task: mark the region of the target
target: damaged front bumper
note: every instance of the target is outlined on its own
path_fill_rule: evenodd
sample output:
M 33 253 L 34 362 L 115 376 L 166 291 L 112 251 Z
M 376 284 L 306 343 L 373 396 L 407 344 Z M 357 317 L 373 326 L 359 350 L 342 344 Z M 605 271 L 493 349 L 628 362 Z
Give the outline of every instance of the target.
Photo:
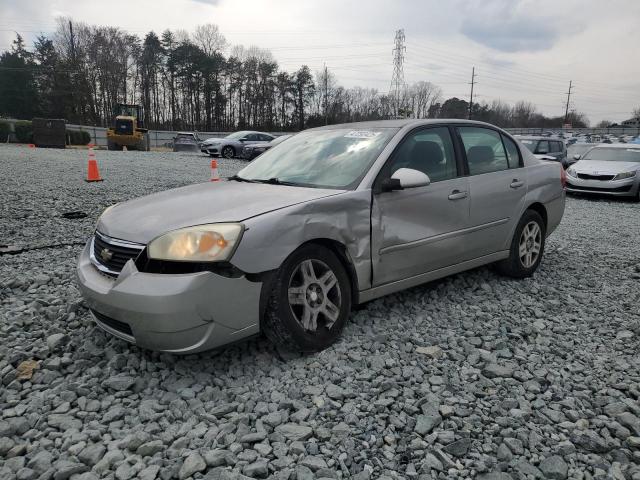
M 189 274 L 158 274 L 139 272 L 132 260 L 127 262 L 117 278 L 110 277 L 98 271 L 90 260 L 90 242 L 85 247 L 80 257 L 77 268 L 77 280 L 82 294 L 99 327 L 113 335 L 147 349 L 183 354 L 189 354 L 207 350 L 231 343 L 259 332 L 259 308 L 262 283 L 249 281 L 245 277 L 229 278 L 208 271 Z

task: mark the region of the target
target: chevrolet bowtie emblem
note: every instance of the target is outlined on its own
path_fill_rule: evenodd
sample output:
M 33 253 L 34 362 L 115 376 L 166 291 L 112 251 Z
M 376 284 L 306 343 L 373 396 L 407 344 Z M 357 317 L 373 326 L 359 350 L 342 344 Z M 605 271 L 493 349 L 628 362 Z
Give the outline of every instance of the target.
M 101 250 L 100 255 L 101 259 L 106 262 L 110 261 L 111 260 L 113 256 L 113 252 L 106 248 L 105 248 Z

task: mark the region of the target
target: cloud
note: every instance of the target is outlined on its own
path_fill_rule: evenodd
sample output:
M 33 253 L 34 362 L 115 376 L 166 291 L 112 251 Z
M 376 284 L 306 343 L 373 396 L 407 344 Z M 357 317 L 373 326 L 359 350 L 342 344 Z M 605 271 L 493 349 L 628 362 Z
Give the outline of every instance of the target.
M 541 11 L 549 12 L 554 10 L 549 8 L 543 8 L 533 9 L 531 3 L 526 0 L 484 0 L 476 11 L 468 12 L 461 25 L 461 33 L 473 41 L 496 50 L 512 53 L 517 52 L 531 52 L 547 50 L 552 48 L 562 35 L 569 33 L 568 29 L 575 33 L 577 25 L 573 21 L 570 27 L 567 26 L 566 16 L 559 13 L 556 15 L 540 14 Z
M 207 5 L 216 6 L 220 3 L 220 0 L 192 0 L 192 1 L 205 4 Z

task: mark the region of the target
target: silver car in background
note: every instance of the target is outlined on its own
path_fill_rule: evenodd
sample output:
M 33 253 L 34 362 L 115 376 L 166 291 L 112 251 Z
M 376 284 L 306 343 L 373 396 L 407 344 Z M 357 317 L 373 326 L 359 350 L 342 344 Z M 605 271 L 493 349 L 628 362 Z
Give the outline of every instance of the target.
M 567 191 L 573 193 L 594 193 L 607 195 L 632 197 L 640 202 L 640 145 L 628 144 L 600 144 L 591 149 L 567 170 Z
M 246 160 L 251 160 L 260 155 L 274 146 L 278 145 L 292 136 L 293 135 L 288 134 L 276 137 L 275 139 L 268 143 L 246 145 L 243 149 L 241 157 Z
M 201 151 L 208 154 L 213 157 L 233 158 L 241 155 L 245 145 L 254 144 L 265 144 L 275 139 L 275 136 L 264 132 L 246 131 L 239 131 L 230 134 L 222 138 L 209 138 L 200 144 Z
M 109 333 L 145 348 L 184 354 L 210 349 L 262 332 L 275 343 L 297 351 L 318 351 L 337 340 L 354 305 L 455 273 L 495 262 L 499 272 L 519 279 L 533 274 L 542 260 L 546 238 L 560 223 L 565 207 L 564 171 L 559 163 L 540 160 L 501 129 L 485 123 L 461 120 L 391 120 L 327 126 L 304 131 L 262 154 L 228 181 L 203 183 L 165 191 L 112 206 L 103 213 L 78 262 L 77 273 L 79 287 L 98 325 Z

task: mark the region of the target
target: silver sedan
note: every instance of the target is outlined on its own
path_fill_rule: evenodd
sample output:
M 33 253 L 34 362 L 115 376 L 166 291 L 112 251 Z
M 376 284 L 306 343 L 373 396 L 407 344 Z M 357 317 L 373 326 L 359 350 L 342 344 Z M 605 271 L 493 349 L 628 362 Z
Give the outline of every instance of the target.
M 631 197 L 640 202 L 640 145 L 628 144 L 601 144 L 591 149 L 567 170 L 568 180 L 567 191 L 573 193 L 598 194 Z
M 493 262 L 503 274 L 521 279 L 534 273 L 542 260 L 546 237 L 559 225 L 565 208 L 564 171 L 559 163 L 539 160 L 504 131 L 485 123 L 457 120 L 393 120 L 328 126 L 303 132 L 267 151 L 227 181 L 193 185 L 132 200 L 108 208 L 99 219 L 95 233 L 82 252 L 77 268 L 78 285 L 98 325 L 107 332 L 144 348 L 179 353 L 191 353 L 214 348 L 262 332 L 279 345 L 299 351 L 315 351 L 325 348 L 338 339 L 353 306 L 403 289 Z
M 208 154 L 213 157 L 233 158 L 241 155 L 243 149 L 246 145 L 259 144 L 267 144 L 275 138 L 274 136 L 263 132 L 245 131 L 238 131 L 221 138 L 209 138 L 200 144 L 201 151 Z

